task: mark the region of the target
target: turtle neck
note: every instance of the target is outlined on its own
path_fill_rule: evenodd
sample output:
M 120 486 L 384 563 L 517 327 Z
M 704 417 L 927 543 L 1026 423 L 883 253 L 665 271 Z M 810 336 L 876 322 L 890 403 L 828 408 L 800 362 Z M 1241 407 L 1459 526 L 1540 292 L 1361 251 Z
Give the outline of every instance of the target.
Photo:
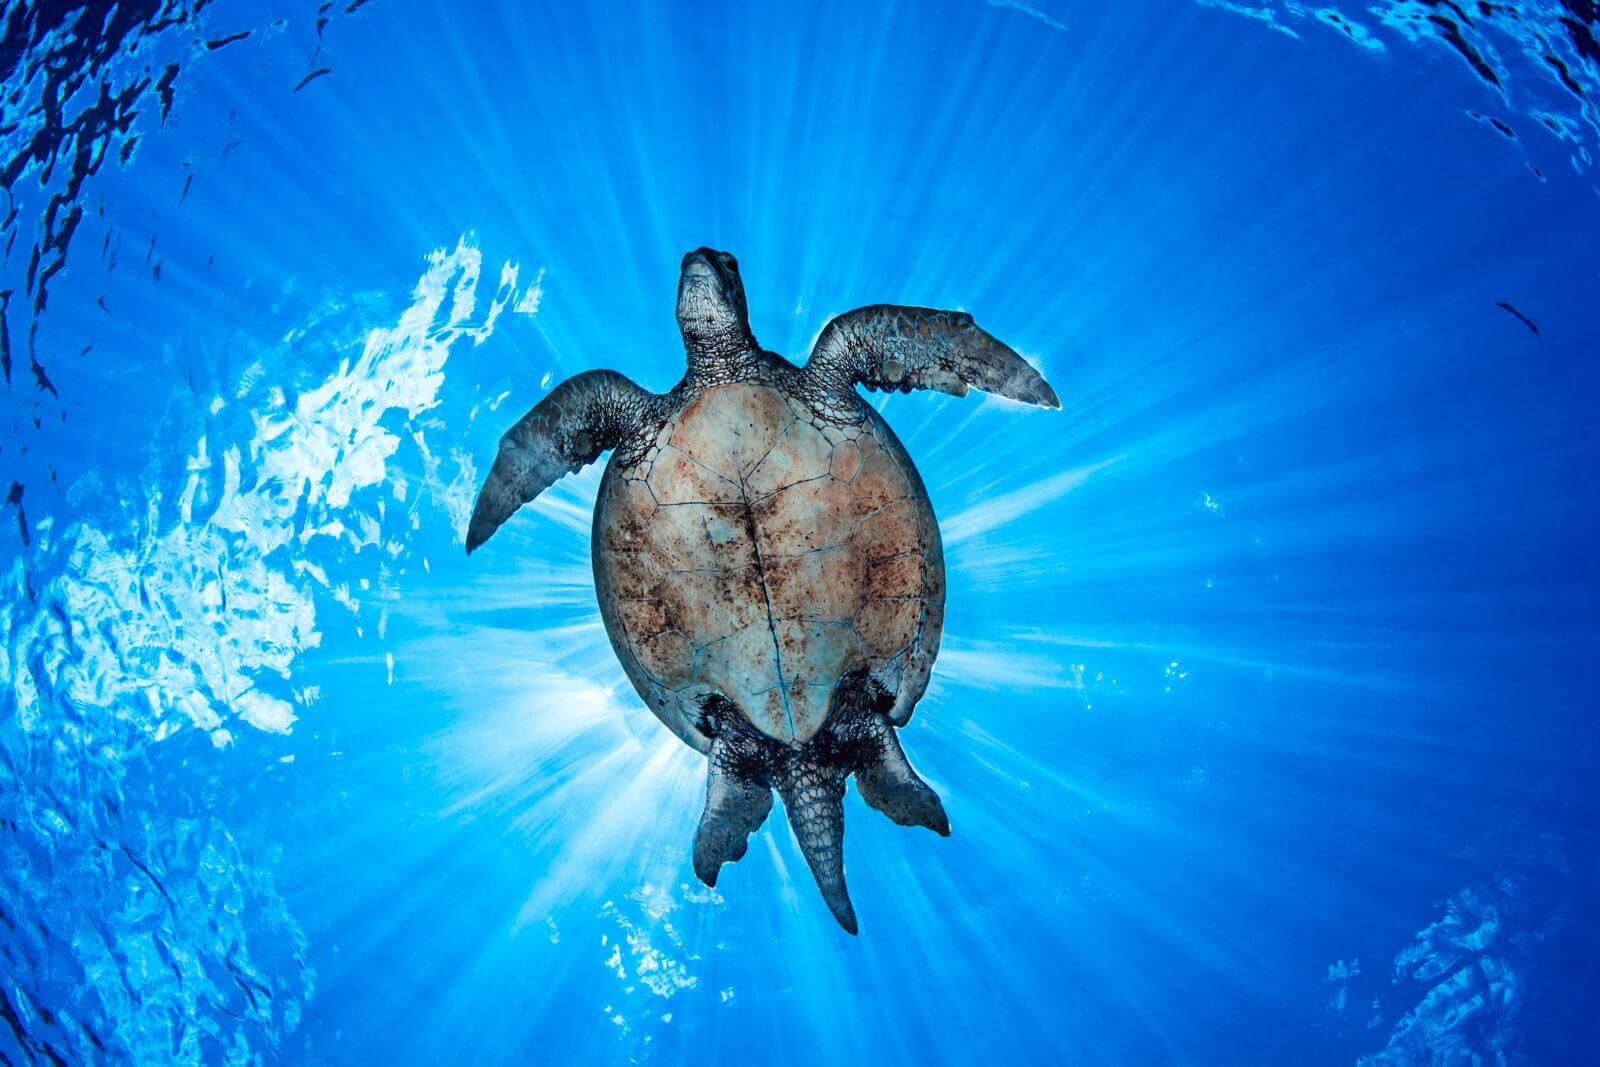
M 685 339 L 689 382 L 700 387 L 740 380 L 757 361 L 762 349 L 748 330 L 748 326 L 713 338 Z

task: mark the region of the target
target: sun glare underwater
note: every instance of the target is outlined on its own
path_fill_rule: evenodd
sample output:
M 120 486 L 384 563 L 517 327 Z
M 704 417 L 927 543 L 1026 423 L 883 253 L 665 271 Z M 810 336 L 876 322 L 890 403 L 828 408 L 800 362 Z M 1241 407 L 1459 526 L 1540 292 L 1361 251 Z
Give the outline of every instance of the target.
M 845 4 L 37 1 L 5 4 L 0 348 L 7 412 L 0 452 L 0 1063 L 29 1063 L 1484 1064 L 1594 1062 L 1597 985 L 1595 735 L 1600 436 L 1600 10 L 1592 1 L 972 0 Z M 867 393 L 921 470 L 942 531 L 949 582 L 943 645 L 926 696 L 900 738 L 947 808 L 952 837 L 900 828 L 847 793 L 845 854 L 860 936 L 838 929 L 783 818 L 771 817 L 712 890 L 689 864 L 707 764 L 654 719 L 628 682 L 603 630 L 589 558 L 600 462 L 559 483 L 468 559 L 464 528 L 501 432 L 566 377 L 605 366 L 663 392 L 685 372 L 674 307 L 680 257 L 702 244 L 739 255 L 756 337 L 798 362 L 833 315 L 876 302 L 965 310 L 1048 375 L 1064 406 L 1047 412 L 985 394 Z

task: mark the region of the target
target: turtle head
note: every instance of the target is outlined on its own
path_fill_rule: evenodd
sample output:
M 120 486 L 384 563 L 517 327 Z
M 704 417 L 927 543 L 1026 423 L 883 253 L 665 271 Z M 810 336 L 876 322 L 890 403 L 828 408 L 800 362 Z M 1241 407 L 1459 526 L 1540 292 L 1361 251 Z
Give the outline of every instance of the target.
M 746 299 L 737 261 L 730 253 L 703 247 L 686 254 L 682 261 L 677 304 L 677 318 L 689 353 L 712 351 L 742 350 L 754 342 L 749 329 Z

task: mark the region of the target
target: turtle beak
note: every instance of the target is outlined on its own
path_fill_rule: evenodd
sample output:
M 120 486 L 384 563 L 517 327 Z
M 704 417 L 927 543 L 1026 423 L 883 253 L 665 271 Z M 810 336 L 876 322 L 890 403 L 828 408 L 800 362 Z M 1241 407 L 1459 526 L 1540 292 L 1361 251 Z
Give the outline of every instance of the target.
M 681 269 L 680 288 L 685 288 L 694 285 L 708 285 L 720 291 L 723 287 L 721 278 L 715 266 L 703 252 L 698 251 L 687 254 L 684 258 Z
M 688 292 L 695 291 L 720 295 L 723 290 L 721 279 L 714 266 L 706 256 L 699 252 L 692 252 L 685 256 L 682 264 L 679 288 L 680 302 Z
M 728 283 L 716 264 L 705 252 L 698 250 L 685 255 L 682 265 L 679 288 L 680 308 L 685 298 L 694 299 L 697 304 L 721 306 L 727 302 L 729 291 Z M 693 298 L 688 294 L 699 294 Z
M 712 279 L 716 277 L 716 273 L 709 261 L 703 254 L 697 252 L 686 255 L 682 268 L 682 275 L 685 280 L 692 279 Z

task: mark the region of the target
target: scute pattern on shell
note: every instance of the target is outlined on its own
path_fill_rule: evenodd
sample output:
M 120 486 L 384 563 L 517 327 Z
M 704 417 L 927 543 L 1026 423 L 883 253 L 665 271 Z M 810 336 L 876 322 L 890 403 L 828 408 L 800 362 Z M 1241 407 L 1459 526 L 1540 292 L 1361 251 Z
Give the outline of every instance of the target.
M 887 425 L 864 403 L 849 412 L 823 405 L 771 378 L 715 385 L 689 398 L 638 457 L 618 456 L 607 470 L 596 515 L 595 566 L 603 617 L 633 682 L 654 712 L 684 739 L 707 751 L 710 738 L 701 718 L 708 697 L 723 696 L 761 733 L 780 742 L 803 743 L 822 728 L 841 677 L 864 669 L 885 705 L 910 710 L 925 686 L 943 623 L 944 580 L 938 530 L 916 471 Z

